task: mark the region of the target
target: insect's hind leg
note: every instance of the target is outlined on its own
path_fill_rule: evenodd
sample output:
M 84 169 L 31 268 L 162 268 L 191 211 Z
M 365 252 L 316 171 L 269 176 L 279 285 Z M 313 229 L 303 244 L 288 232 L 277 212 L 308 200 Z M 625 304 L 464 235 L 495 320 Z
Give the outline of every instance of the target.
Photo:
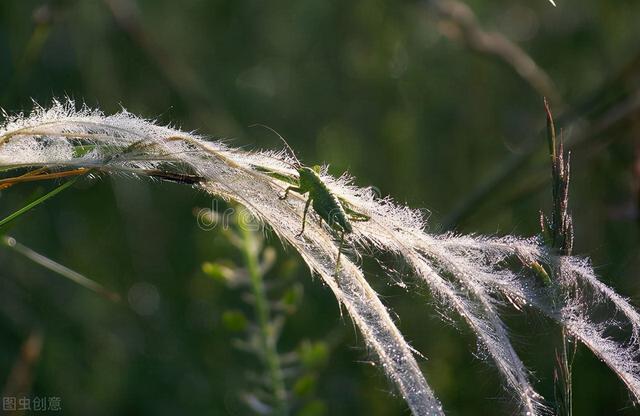
M 342 206 L 350 221 L 359 222 L 365 222 L 370 220 L 371 218 L 370 216 L 353 210 L 348 202 L 342 198 L 339 198 Z
M 305 205 L 303 213 L 302 226 L 302 228 L 299 234 L 297 234 L 297 237 L 301 236 L 304 232 L 306 222 L 306 218 L 311 201 L 311 197 L 309 197 L 306 202 Z
M 345 232 L 343 231 L 342 231 L 339 245 L 337 258 L 336 261 L 336 265 L 334 273 L 334 278 L 337 278 L 339 269 L 341 253 L 342 251 L 344 240 L 344 236 Z
M 361 214 L 357 216 L 355 216 L 349 215 L 349 220 L 353 222 L 368 222 L 371 218 L 368 216 Z

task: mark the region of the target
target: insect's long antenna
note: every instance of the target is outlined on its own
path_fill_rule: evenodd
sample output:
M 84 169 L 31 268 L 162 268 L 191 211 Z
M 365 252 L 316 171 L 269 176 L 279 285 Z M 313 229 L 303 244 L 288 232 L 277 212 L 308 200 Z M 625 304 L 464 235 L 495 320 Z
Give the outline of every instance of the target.
M 277 131 L 270 127 L 266 125 L 259 123 L 255 123 L 248 126 L 250 128 L 258 126 L 269 130 L 278 136 L 285 145 L 288 150 L 288 151 L 295 161 L 297 166 L 294 167 L 298 168 L 302 165 L 296 156 L 295 153 L 291 147 L 281 134 L 280 135 Z

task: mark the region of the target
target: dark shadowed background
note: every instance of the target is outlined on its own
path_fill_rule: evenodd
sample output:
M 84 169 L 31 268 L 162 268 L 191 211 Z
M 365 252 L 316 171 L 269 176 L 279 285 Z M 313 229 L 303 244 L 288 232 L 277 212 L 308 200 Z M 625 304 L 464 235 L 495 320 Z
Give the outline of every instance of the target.
M 542 96 L 547 95 L 572 152 L 571 208 L 575 222 L 575 253 L 591 257 L 603 280 L 637 302 L 639 293 L 640 80 L 640 1 L 560 0 L 556 9 L 545 0 L 513 0 L 453 2 L 302 0 L 298 1 L 138 0 L 35 1 L 3 0 L 0 4 L 0 106 L 9 112 L 30 111 L 33 100 L 43 105 L 66 96 L 111 113 L 122 109 L 250 149 L 283 147 L 275 134 L 249 125 L 263 122 L 284 136 L 306 164 L 325 162 L 336 176 L 348 170 L 360 185 L 371 185 L 430 216 L 430 231 L 531 235 L 539 233 L 538 211 L 550 209 L 549 169 L 546 150 Z M 199 229 L 193 208 L 212 206 L 212 198 L 181 185 L 107 177 L 82 182 L 23 218 L 9 231 L 17 240 L 121 294 L 124 301 L 114 304 L 4 249 L 0 249 L 0 390 L 14 369 L 27 340 L 42 344 L 27 375 L 28 395 L 60 397 L 64 414 L 114 415 L 251 414 L 241 397 L 259 363 L 237 347 L 239 335 L 224 326 L 223 313 L 230 309 L 246 310 L 242 294 L 203 274 L 202 262 L 238 257 L 220 232 Z M 330 360 L 318 371 L 313 394 L 317 405 L 303 414 L 408 415 L 406 407 L 375 366 L 348 318 L 342 315 L 330 291 L 309 273 L 291 249 L 286 251 L 271 237 L 279 259 L 269 278 L 287 275 L 304 287 L 303 303 L 287 319 L 279 346 L 285 352 L 306 341 L 326 343 Z M 451 415 L 510 414 L 514 410 L 494 368 L 474 357 L 478 345 L 462 323 L 457 329 L 440 321 L 429 294 L 410 285 L 406 291 L 390 283 L 376 266 L 365 264 L 369 279 L 397 315 L 397 323 L 412 345 L 429 359 L 419 359 L 428 380 Z M 608 369 L 588 352 L 579 348 L 575 365 L 575 410 L 578 415 L 637 414 L 624 387 Z M 513 313 L 509 319 L 516 347 L 534 373 L 540 393 L 553 399 L 554 350 L 559 344 L 558 329 L 533 312 Z M 22 206 L 39 188 L 50 189 L 52 183 L 19 185 L 0 193 L 1 217 Z

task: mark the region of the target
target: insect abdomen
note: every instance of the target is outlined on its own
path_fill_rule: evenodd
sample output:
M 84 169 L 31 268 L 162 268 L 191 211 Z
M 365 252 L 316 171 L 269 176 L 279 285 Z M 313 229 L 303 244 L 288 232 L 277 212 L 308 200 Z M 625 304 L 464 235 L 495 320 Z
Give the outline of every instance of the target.
M 348 233 L 352 232 L 352 227 L 341 204 L 334 194 L 329 189 L 316 172 L 310 168 L 306 167 L 299 168 L 300 182 L 300 187 L 305 190 L 309 190 L 309 197 L 312 201 L 312 205 L 317 214 L 326 221 L 332 227 L 338 226 L 342 231 Z
M 325 220 L 331 226 L 337 226 L 347 233 L 352 232 L 352 227 L 343 208 L 337 198 L 327 190 L 323 191 L 317 192 L 313 200 L 313 207 L 317 214 Z

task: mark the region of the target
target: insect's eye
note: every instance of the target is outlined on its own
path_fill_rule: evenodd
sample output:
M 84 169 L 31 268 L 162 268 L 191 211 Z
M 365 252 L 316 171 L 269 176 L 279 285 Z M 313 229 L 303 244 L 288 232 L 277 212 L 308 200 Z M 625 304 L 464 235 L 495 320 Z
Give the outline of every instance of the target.
M 312 169 L 315 173 L 320 174 L 321 170 L 321 166 L 317 165 L 314 165 L 312 168 Z

